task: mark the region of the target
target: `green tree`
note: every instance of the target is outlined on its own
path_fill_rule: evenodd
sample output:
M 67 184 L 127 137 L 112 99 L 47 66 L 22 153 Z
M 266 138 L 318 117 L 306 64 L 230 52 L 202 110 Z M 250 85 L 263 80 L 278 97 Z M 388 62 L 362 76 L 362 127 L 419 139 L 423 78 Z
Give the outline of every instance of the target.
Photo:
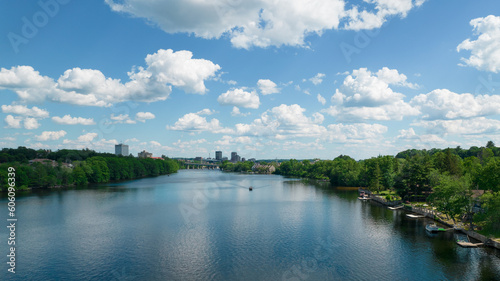
M 85 161 L 92 171 L 92 173 L 93 174 L 87 175 L 89 182 L 94 183 L 104 183 L 109 181 L 110 179 L 110 172 L 106 162 L 104 158 L 100 156 L 95 156 L 90 158 Z
M 472 156 L 465 158 L 463 161 L 464 175 L 469 175 L 470 179 L 471 179 L 471 183 L 473 187 L 478 187 L 478 185 L 480 178 L 482 170 L 482 167 L 480 161 L 477 157 L 473 156 Z
M 72 177 L 74 181 L 77 185 L 84 185 L 88 183 L 87 175 L 83 168 L 80 166 L 78 166 L 74 168 L 72 173 Z
M 344 155 L 340 155 L 340 156 L 334 159 L 331 166 L 329 174 L 330 181 L 332 185 L 337 186 L 359 186 L 359 177 L 361 172 L 361 168 L 359 163 L 352 158 Z
M 439 176 L 439 183 L 434 187 L 433 192 L 429 199 L 438 210 L 445 214 L 455 222 L 457 216 L 468 213 L 471 208 L 471 202 L 470 200 L 471 196 L 470 183 L 466 177 L 460 178 L 444 174 Z
M 481 221 L 483 225 L 486 232 L 492 233 L 498 237 L 500 234 L 500 192 L 487 192 L 480 197 L 481 206 L 484 211 L 475 214 L 475 221 Z
M 382 188 L 381 186 L 382 174 L 381 170 L 378 162 L 375 162 L 374 167 L 371 172 L 370 179 L 371 177 L 370 184 L 370 190 L 380 192 Z
M 406 200 L 419 200 L 425 197 L 424 192 L 427 193 L 431 190 L 430 183 L 430 175 L 432 167 L 430 156 L 427 154 L 422 155 L 416 153 L 414 157 L 408 158 L 404 161 L 401 173 L 397 175 L 395 182 L 395 187 L 399 195 Z
M 495 148 L 495 143 L 494 145 L 493 140 L 492 142 L 491 140 L 487 142 L 486 147 L 490 149 L 491 149 Z
M 434 167 L 442 173 L 447 173 L 453 175 L 460 176 L 463 172 L 463 166 L 461 158 L 457 155 L 453 154 L 451 148 L 447 148 L 444 152 L 438 152 L 432 156 L 433 163 Z
M 487 164 L 490 159 L 494 156 L 492 149 L 483 147 L 478 154 L 478 157 L 483 165 Z
M 483 167 L 478 180 L 479 188 L 483 190 L 491 190 L 495 192 L 500 191 L 500 159 L 497 158 L 490 161 Z

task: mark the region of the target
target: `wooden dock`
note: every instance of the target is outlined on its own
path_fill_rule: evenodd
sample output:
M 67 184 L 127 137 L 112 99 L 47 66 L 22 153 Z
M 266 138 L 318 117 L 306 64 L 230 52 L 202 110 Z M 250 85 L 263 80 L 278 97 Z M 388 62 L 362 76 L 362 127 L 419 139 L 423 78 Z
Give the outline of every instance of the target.
M 466 248 L 476 248 L 476 247 L 484 245 L 484 243 L 473 243 L 465 241 L 457 241 L 456 243 L 460 246 Z

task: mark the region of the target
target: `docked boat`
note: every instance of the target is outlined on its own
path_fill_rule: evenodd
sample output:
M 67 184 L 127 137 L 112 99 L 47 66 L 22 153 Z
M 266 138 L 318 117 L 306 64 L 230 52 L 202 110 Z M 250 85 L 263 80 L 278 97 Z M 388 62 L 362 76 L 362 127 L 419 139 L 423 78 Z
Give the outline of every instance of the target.
M 368 196 L 364 193 L 366 192 L 361 191 L 359 196 L 358 199 L 363 201 L 371 199 L 372 198 L 366 197 Z
M 424 218 L 424 217 L 423 215 L 411 214 L 406 214 L 407 217 L 412 218 Z
M 447 229 L 440 227 L 439 227 L 434 223 L 430 224 L 427 224 L 426 226 L 426 230 L 430 232 L 434 232 L 447 231 Z
M 440 228 L 435 224 L 427 224 L 426 226 L 426 230 L 430 232 L 436 232 L 440 231 Z

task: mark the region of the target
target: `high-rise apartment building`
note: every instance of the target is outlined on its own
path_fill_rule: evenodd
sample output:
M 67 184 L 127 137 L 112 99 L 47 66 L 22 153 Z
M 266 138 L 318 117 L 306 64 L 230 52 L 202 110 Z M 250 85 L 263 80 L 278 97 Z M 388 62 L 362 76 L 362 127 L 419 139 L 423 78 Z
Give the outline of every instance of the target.
M 129 146 L 124 144 L 117 144 L 119 145 L 115 145 L 115 155 L 129 156 Z

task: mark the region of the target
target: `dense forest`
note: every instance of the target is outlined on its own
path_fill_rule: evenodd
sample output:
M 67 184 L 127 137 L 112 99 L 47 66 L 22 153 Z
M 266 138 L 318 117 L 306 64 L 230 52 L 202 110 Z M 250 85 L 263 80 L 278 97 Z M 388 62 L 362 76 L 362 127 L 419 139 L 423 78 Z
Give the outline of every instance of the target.
M 329 180 L 334 186 L 357 186 L 367 188 L 374 192 L 393 191 L 405 202 L 425 202 L 435 207 L 453 221 L 460 219 L 483 226 L 486 233 L 492 233 L 500 237 L 500 148 L 495 146 L 490 140 L 485 147 L 475 147 L 465 150 L 459 147 L 455 148 L 423 150 L 412 149 L 401 152 L 395 156 L 381 156 L 359 161 L 355 160 L 348 156 L 342 155 L 332 160 L 306 161 L 289 160 L 280 164 L 276 173 L 283 175 Z
M 0 151 L 0 190 L 7 190 L 8 167 L 15 167 L 15 180 L 17 189 L 58 187 L 76 185 L 84 185 L 90 183 L 105 183 L 111 181 L 123 180 L 162 175 L 176 172 L 179 168 L 177 161 L 167 158 L 162 159 L 141 158 L 117 156 L 109 153 L 99 153 L 92 150 L 70 150 L 64 149 L 53 152 L 49 150 L 36 150 L 23 147 L 15 149 L 5 148 Z

